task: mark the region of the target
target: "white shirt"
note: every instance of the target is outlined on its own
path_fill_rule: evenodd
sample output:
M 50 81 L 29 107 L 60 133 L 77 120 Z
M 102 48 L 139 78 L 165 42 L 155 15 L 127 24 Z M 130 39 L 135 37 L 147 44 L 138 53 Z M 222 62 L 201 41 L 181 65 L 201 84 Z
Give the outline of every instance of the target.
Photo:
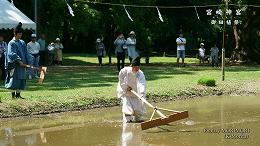
M 32 41 L 28 43 L 27 46 L 28 53 L 33 54 L 38 54 L 40 49 L 40 46 L 38 42 L 32 42 Z
M 119 76 L 119 80 L 117 88 L 118 96 L 118 98 L 121 98 L 128 95 L 126 95 L 126 90 L 128 86 L 132 88 L 135 91 L 141 95 L 145 98 L 146 94 L 146 82 L 145 77 L 142 71 L 140 69 L 135 75 L 132 71 L 132 67 L 125 67 L 120 71 Z
M 204 57 L 205 55 L 205 48 L 199 48 L 199 55 L 200 57 Z
M 186 39 L 181 37 L 178 37 L 176 40 L 177 46 L 177 50 L 185 50 L 185 46 L 186 42 Z M 178 46 L 178 43 L 185 43 L 185 44 L 179 44 Z
M 55 49 L 63 49 L 64 48 L 62 44 L 63 43 L 55 43 L 54 46 Z
M 131 92 L 127 92 L 127 87 L 131 87 L 133 91 L 137 92 L 142 98 L 146 98 L 146 82 L 145 77 L 142 71 L 140 69 L 137 73 L 133 73 L 132 71 L 132 67 L 124 67 L 119 73 L 119 81 L 117 87 L 118 98 L 121 98 L 122 100 L 122 111 L 124 114 L 128 114 L 130 115 L 135 114 L 139 114 L 139 116 L 142 116 L 145 111 L 145 108 L 142 101 L 132 93 Z
M 126 43 L 128 47 L 127 51 L 128 49 L 128 56 L 129 56 L 134 59 L 139 56 L 139 55 L 136 50 L 136 38 L 134 38 L 128 37 Z

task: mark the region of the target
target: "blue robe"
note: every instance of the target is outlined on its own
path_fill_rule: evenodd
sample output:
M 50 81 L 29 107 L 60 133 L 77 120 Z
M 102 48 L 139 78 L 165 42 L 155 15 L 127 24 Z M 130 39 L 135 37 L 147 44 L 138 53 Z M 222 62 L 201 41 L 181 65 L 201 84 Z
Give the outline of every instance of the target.
M 31 64 L 32 60 L 32 58 L 28 52 L 27 53 L 27 48 L 25 42 L 22 40 L 15 40 L 15 38 L 14 38 L 8 43 L 8 47 L 5 56 L 6 54 L 5 63 L 5 68 L 7 72 L 6 83 L 5 81 L 5 86 L 7 89 L 16 90 L 23 90 L 25 89 L 26 81 L 26 68 L 19 65 L 17 61 L 21 61 L 25 64 Z

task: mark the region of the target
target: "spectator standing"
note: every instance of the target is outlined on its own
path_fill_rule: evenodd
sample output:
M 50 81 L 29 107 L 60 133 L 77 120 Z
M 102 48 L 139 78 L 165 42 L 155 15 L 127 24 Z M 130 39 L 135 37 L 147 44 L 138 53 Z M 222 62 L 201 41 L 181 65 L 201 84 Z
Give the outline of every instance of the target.
M 43 34 L 41 34 L 40 38 L 36 41 L 39 43 L 40 47 L 39 55 L 40 55 L 39 65 L 41 65 L 42 66 L 47 64 L 47 53 L 46 46 L 45 35 Z
M 100 67 L 102 64 L 102 57 L 104 57 L 106 55 L 105 46 L 99 37 L 98 39 L 97 37 L 96 43 L 97 57 L 98 57 L 99 65 Z
M 179 66 L 179 59 L 182 58 L 182 66 L 185 66 L 185 61 L 184 63 L 185 55 L 185 50 L 186 40 L 183 36 L 183 33 L 180 33 L 178 38 L 176 39 L 177 47 L 177 66 Z
M 38 42 L 36 42 L 36 34 L 31 34 L 31 40 L 27 45 L 28 54 L 29 52 L 32 56 L 32 63 L 31 65 L 35 67 L 39 67 L 39 65 L 40 55 L 39 57 L 40 46 Z M 30 68 L 29 69 L 29 79 L 33 79 L 31 78 L 33 77 L 37 79 L 39 78 L 38 75 L 38 70 L 34 70 Z
M 129 34 L 129 36 L 126 41 L 127 49 L 128 54 L 130 63 L 132 63 L 132 60 L 139 56 L 136 50 L 136 36 L 134 31 L 131 31 Z
M 49 66 L 54 65 L 54 55 L 55 57 L 54 53 L 55 49 L 54 46 L 54 42 L 51 42 L 47 47 L 48 52 L 47 63 Z
M 64 48 L 61 42 L 60 43 L 60 38 L 56 38 L 54 45 L 55 51 L 55 64 L 58 65 L 62 65 L 62 49 Z
M 211 48 L 210 52 L 211 52 L 210 58 L 212 67 L 216 66 L 217 68 L 218 66 L 218 56 L 219 50 L 216 45 L 216 44 Z
M 206 57 L 205 54 L 205 52 L 204 43 L 200 43 L 199 54 L 199 63 L 200 65 L 202 61 L 203 65 Z
M 22 89 L 23 90 L 24 90 L 26 85 L 26 71 L 25 64 L 31 64 L 32 60 L 31 55 L 28 53 L 27 48 L 25 42 L 21 39 L 22 35 L 22 23 L 20 22 L 14 29 L 14 38 L 8 43 L 8 47 L 6 53 L 5 63 L 5 67 L 7 75 L 5 83 L 6 88 L 11 90 L 12 94 L 12 98 L 22 98 L 20 94 Z
M 142 117 L 145 111 L 145 108 L 142 101 L 129 91 L 133 90 L 138 93 L 142 98 L 146 98 L 146 81 L 144 73 L 140 70 L 140 58 L 138 57 L 133 60 L 132 64 L 128 67 L 124 67 L 119 73 L 119 81 L 117 87 L 118 98 L 122 99 L 123 122 L 134 122 L 132 121 L 138 122 L 142 122 Z
M 117 65 L 118 73 L 123 67 L 124 69 L 125 59 L 125 49 L 123 48 L 125 44 L 126 41 L 124 37 L 123 33 L 120 33 L 116 40 L 114 42 L 115 47 L 116 45 L 115 54 L 117 58 Z M 122 62 L 121 64 L 120 66 L 120 62 Z
M 4 80 L 5 78 L 5 53 L 7 49 L 7 44 L 4 40 L 4 37 L 1 33 L 0 36 L 0 68 L 2 73 L 1 74 L 1 79 Z

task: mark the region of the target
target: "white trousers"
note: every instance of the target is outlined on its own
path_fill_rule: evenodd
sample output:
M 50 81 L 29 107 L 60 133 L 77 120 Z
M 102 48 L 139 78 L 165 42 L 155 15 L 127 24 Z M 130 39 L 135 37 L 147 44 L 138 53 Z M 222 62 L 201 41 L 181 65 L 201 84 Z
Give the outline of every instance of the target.
M 143 120 L 142 119 L 142 117 L 145 111 L 145 109 L 142 101 L 136 97 L 123 97 L 122 100 L 122 104 L 123 120 L 124 122 L 137 121 Z

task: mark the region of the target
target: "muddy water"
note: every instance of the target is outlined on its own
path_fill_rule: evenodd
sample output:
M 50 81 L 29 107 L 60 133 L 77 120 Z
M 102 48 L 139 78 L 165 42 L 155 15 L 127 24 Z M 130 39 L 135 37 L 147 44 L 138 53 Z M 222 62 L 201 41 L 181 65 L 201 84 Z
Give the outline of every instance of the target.
M 75 112 L 22 118 L 8 119 L 1 119 L 0 146 L 97 146 L 185 146 L 218 146 L 231 146 L 235 145 L 242 146 L 246 146 L 250 145 L 259 146 L 260 142 L 260 97 L 207 97 L 182 101 L 176 101 L 169 103 L 164 103 L 156 104 L 160 107 L 178 110 L 188 110 L 190 115 L 188 119 L 181 120 L 167 125 L 142 131 L 139 124 L 122 124 L 121 119 L 120 107 L 116 107 L 103 109 L 97 109 L 81 112 Z M 151 114 L 151 109 L 147 109 L 147 119 Z

